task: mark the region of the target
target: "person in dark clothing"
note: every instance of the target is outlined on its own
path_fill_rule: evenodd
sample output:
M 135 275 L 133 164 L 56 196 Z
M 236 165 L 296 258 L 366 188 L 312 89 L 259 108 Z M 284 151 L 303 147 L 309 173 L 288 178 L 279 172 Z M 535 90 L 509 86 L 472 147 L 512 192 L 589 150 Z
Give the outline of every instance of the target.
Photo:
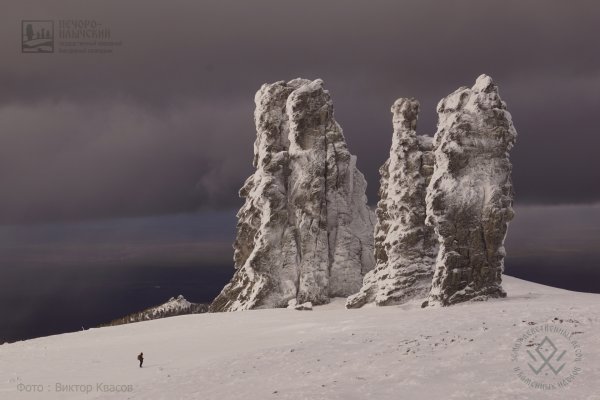
M 138 355 L 137 359 L 139 360 L 139 367 L 142 368 L 143 360 L 144 362 L 143 352 L 142 352 Z

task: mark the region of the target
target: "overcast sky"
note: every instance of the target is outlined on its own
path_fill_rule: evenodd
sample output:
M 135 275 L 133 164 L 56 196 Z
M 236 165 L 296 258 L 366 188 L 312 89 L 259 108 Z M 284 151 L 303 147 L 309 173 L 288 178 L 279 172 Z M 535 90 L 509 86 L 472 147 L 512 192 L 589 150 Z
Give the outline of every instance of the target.
M 600 200 L 600 157 L 596 156 L 600 143 L 595 117 L 600 105 L 600 57 L 597 25 L 600 7 L 595 1 L 302 1 L 164 1 L 90 2 L 70 1 L 3 2 L 0 31 L 0 223 L 11 224 L 153 215 L 238 207 L 237 190 L 251 172 L 254 94 L 262 83 L 298 77 L 323 78 L 333 97 L 336 116 L 369 184 L 369 201 L 375 204 L 379 178 L 377 170 L 388 155 L 392 132 L 389 108 L 396 97 L 413 96 L 421 101 L 420 133 L 435 133 L 435 103 L 461 85 L 472 85 L 478 75 L 485 72 L 496 79 L 520 135 L 512 156 L 518 204 L 555 204 L 592 203 Z M 19 28 L 22 19 L 70 19 L 94 19 L 111 29 L 112 38 L 124 42 L 112 55 L 20 54 Z

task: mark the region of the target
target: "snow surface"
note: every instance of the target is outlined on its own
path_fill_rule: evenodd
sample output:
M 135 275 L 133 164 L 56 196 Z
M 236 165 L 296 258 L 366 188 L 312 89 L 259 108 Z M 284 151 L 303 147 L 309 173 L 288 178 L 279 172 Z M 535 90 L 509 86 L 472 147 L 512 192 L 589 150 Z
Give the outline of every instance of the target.
M 509 298 L 459 304 L 444 308 L 420 308 L 420 300 L 398 306 L 374 307 L 346 310 L 342 298 L 307 312 L 283 309 L 190 315 L 40 338 L 0 346 L 0 399 L 219 399 L 395 399 L 600 399 L 600 295 L 571 292 L 539 285 L 505 276 L 504 285 Z M 510 359 L 513 342 L 533 324 L 554 323 L 563 320 L 561 326 L 576 332 L 583 351 L 582 372 L 567 388 L 550 391 L 529 388 L 515 376 Z M 96 383 L 111 385 L 132 385 L 132 392 L 121 394 L 96 392 Z M 93 384 L 95 389 L 89 393 L 55 391 L 56 383 L 67 385 Z M 17 390 L 19 384 L 44 386 L 43 393 L 24 393 Z M 144 368 L 137 367 L 136 355 L 143 350 L 145 357 Z

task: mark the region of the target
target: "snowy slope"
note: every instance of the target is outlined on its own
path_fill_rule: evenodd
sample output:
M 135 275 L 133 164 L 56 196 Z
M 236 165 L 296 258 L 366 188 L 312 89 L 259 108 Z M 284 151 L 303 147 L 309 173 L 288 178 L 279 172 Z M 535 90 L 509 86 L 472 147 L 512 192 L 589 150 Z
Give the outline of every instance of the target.
M 571 292 L 504 277 L 508 298 L 475 303 L 465 303 L 446 308 L 419 308 L 420 301 L 394 306 L 345 310 L 343 298 L 309 312 L 277 309 L 183 316 L 42 338 L 0 346 L 0 399 L 78 399 L 82 398 L 181 399 L 453 399 L 600 399 L 600 295 Z M 516 377 L 510 359 L 513 342 L 529 328 L 548 322 L 575 331 L 582 348 L 581 374 L 567 388 L 550 391 L 529 388 Z M 55 392 L 56 384 L 93 384 L 92 393 Z M 96 383 L 112 385 L 132 385 L 132 392 L 123 394 L 97 392 Z M 19 384 L 41 384 L 43 393 L 18 393 Z M 144 368 L 137 368 L 136 356 L 142 350 L 146 357 Z

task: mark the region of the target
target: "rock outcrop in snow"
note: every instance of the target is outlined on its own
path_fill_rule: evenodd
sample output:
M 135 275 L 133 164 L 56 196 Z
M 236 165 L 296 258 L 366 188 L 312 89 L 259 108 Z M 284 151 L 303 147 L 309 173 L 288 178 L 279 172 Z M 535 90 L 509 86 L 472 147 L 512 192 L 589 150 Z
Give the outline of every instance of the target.
M 208 307 L 206 304 L 196 303 L 192 303 L 186 300 L 182 294 L 176 297 L 172 297 L 163 304 L 145 309 L 142 311 L 130 314 L 126 316 L 112 321 L 100 326 L 112 326 L 145 321 L 182 315 L 203 313 L 208 311 Z
M 415 297 L 426 297 L 430 290 L 437 250 L 437 241 L 432 228 L 425 224 L 426 214 L 426 205 L 425 201 L 426 189 L 433 171 L 432 137 L 417 136 L 416 132 L 419 104 L 415 99 L 400 98 L 392 106 L 394 132 L 389 158 L 380 169 L 381 178 L 380 197 L 377 208 L 377 224 L 375 228 L 375 268 L 366 275 L 360 292 L 348 298 L 346 306 L 350 308 L 357 308 L 369 303 L 380 305 L 398 304 Z
M 296 299 L 293 299 L 288 302 L 287 309 L 297 310 L 299 311 L 310 310 L 308 311 L 313 310 L 313 306 L 311 302 L 307 302 L 300 304 L 298 304 Z
M 330 297 L 351 295 L 360 289 L 363 277 L 373 266 L 373 216 L 366 203 L 366 181 L 356 167 L 356 157 L 349 153 L 341 128 L 334 118 L 332 101 L 321 80 L 296 79 L 286 83 L 282 81 L 263 85 L 255 97 L 255 120 L 257 135 L 254 147 L 254 164 L 256 171 L 245 183 L 239 194 L 247 200 L 238 213 L 237 237 L 234 246 L 235 275 L 210 306 L 211 311 L 231 311 L 257 308 L 286 307 L 289 300 L 295 299 L 299 305 L 308 301 L 316 305 L 328 302 Z
M 490 77 L 482 74 L 471 89 L 462 87 L 438 103 L 439 124 L 433 143 L 427 136 L 418 136 L 415 132 L 419 106 L 415 99 L 399 99 L 393 104 L 394 134 L 390 157 L 380 169 L 381 177 L 380 199 L 377 210 L 378 221 L 375 230 L 375 269 L 366 275 L 360 292 L 350 297 L 346 304 L 348 308 L 360 307 L 368 303 L 379 305 L 398 304 L 416 297 L 428 297 L 428 305 L 450 305 L 458 302 L 506 296 L 501 284 L 505 252 L 503 244 L 509 221 L 513 218 L 512 201 L 511 165 L 508 156 L 517 136 L 509 113 Z
M 439 118 L 438 127 L 434 140 L 435 152 L 435 169 L 427 191 L 427 223 L 434 227 L 440 246 L 428 305 L 450 305 L 458 302 L 506 296 L 500 284 L 505 255 L 504 242 L 508 224 L 514 214 L 512 207 L 513 193 L 509 152 L 515 142 L 516 132 L 505 103 L 500 99 L 497 87 L 489 76 L 481 75 L 472 88 L 462 87 L 439 102 L 437 110 Z

